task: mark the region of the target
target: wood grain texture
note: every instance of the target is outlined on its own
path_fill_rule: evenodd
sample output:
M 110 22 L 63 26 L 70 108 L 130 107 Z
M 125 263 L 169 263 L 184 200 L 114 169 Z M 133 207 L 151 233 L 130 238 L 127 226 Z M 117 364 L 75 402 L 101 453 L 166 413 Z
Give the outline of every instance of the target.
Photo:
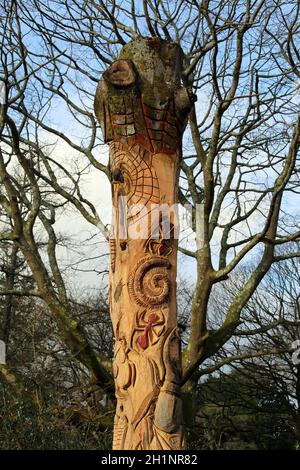
M 176 213 L 159 214 L 155 209 L 159 203 L 170 207 L 177 202 L 177 193 L 182 134 L 192 102 L 191 94 L 182 86 L 180 80 L 182 52 L 176 44 L 156 38 L 139 38 L 123 47 L 117 61 L 105 72 L 98 86 L 95 99 L 95 112 L 102 128 L 104 138 L 110 148 L 110 162 L 112 178 L 112 196 L 114 208 L 113 225 L 114 238 L 110 241 L 111 255 L 110 284 L 110 309 L 115 339 L 114 372 L 117 402 L 114 433 L 114 449 L 183 449 L 185 445 L 180 394 L 181 362 L 180 339 L 177 327 L 176 308 L 176 279 L 177 241 L 174 236 L 178 223 Z M 169 231 L 163 229 L 169 223 Z

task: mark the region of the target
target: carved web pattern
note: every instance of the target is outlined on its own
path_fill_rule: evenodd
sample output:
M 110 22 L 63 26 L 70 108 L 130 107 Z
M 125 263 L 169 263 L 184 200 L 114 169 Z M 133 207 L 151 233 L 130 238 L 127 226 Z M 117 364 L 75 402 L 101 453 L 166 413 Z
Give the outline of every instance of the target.
M 137 144 L 128 149 L 124 150 L 121 144 L 115 143 L 112 146 L 112 172 L 117 171 L 121 174 L 123 193 L 127 198 L 128 206 L 139 204 L 146 206 L 149 202 L 155 204 L 159 204 L 159 189 L 158 180 L 154 170 L 144 158 L 146 152 L 141 149 Z

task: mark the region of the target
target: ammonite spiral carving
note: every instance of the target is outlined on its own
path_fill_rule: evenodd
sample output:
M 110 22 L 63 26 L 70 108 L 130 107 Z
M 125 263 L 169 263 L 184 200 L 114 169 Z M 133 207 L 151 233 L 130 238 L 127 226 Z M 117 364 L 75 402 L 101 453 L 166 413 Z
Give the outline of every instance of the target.
M 171 265 L 168 259 L 164 257 L 145 257 L 138 262 L 135 272 L 130 275 L 129 279 L 128 288 L 130 293 L 136 302 L 138 304 L 145 307 L 157 307 L 167 302 L 169 297 L 170 289 L 170 279 L 167 270 L 170 269 Z

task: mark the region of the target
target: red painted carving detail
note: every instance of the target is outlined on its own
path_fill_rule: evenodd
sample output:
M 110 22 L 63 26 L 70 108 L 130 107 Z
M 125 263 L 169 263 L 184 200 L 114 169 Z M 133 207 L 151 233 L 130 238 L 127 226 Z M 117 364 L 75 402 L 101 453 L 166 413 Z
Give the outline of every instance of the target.
M 149 340 L 148 336 L 152 328 L 154 323 L 158 320 L 158 316 L 155 314 L 151 314 L 149 317 L 148 322 L 145 328 L 144 334 L 138 337 L 137 340 L 138 344 L 140 345 L 143 350 L 147 349 L 149 345 Z

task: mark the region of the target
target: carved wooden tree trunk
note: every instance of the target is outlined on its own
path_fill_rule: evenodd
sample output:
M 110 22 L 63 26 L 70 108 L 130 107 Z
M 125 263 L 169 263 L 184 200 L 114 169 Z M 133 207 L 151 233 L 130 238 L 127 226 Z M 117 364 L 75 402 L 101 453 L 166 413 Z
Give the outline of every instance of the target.
M 177 189 L 182 135 L 191 105 L 191 97 L 187 90 L 181 86 L 182 51 L 176 44 L 156 38 L 139 38 L 123 47 L 118 61 L 113 63 L 103 75 L 98 87 L 95 100 L 95 112 L 102 127 L 104 138 L 110 147 L 110 159 L 114 213 L 110 243 L 111 255 L 110 278 L 110 308 L 115 338 L 114 369 L 117 403 L 114 432 L 114 449 L 184 449 L 184 440 L 180 391 L 181 366 L 180 339 L 177 328 L 176 307 L 176 292 L 177 224 L 176 211 L 166 210 L 177 202 Z M 157 207 L 164 204 L 162 212 Z

